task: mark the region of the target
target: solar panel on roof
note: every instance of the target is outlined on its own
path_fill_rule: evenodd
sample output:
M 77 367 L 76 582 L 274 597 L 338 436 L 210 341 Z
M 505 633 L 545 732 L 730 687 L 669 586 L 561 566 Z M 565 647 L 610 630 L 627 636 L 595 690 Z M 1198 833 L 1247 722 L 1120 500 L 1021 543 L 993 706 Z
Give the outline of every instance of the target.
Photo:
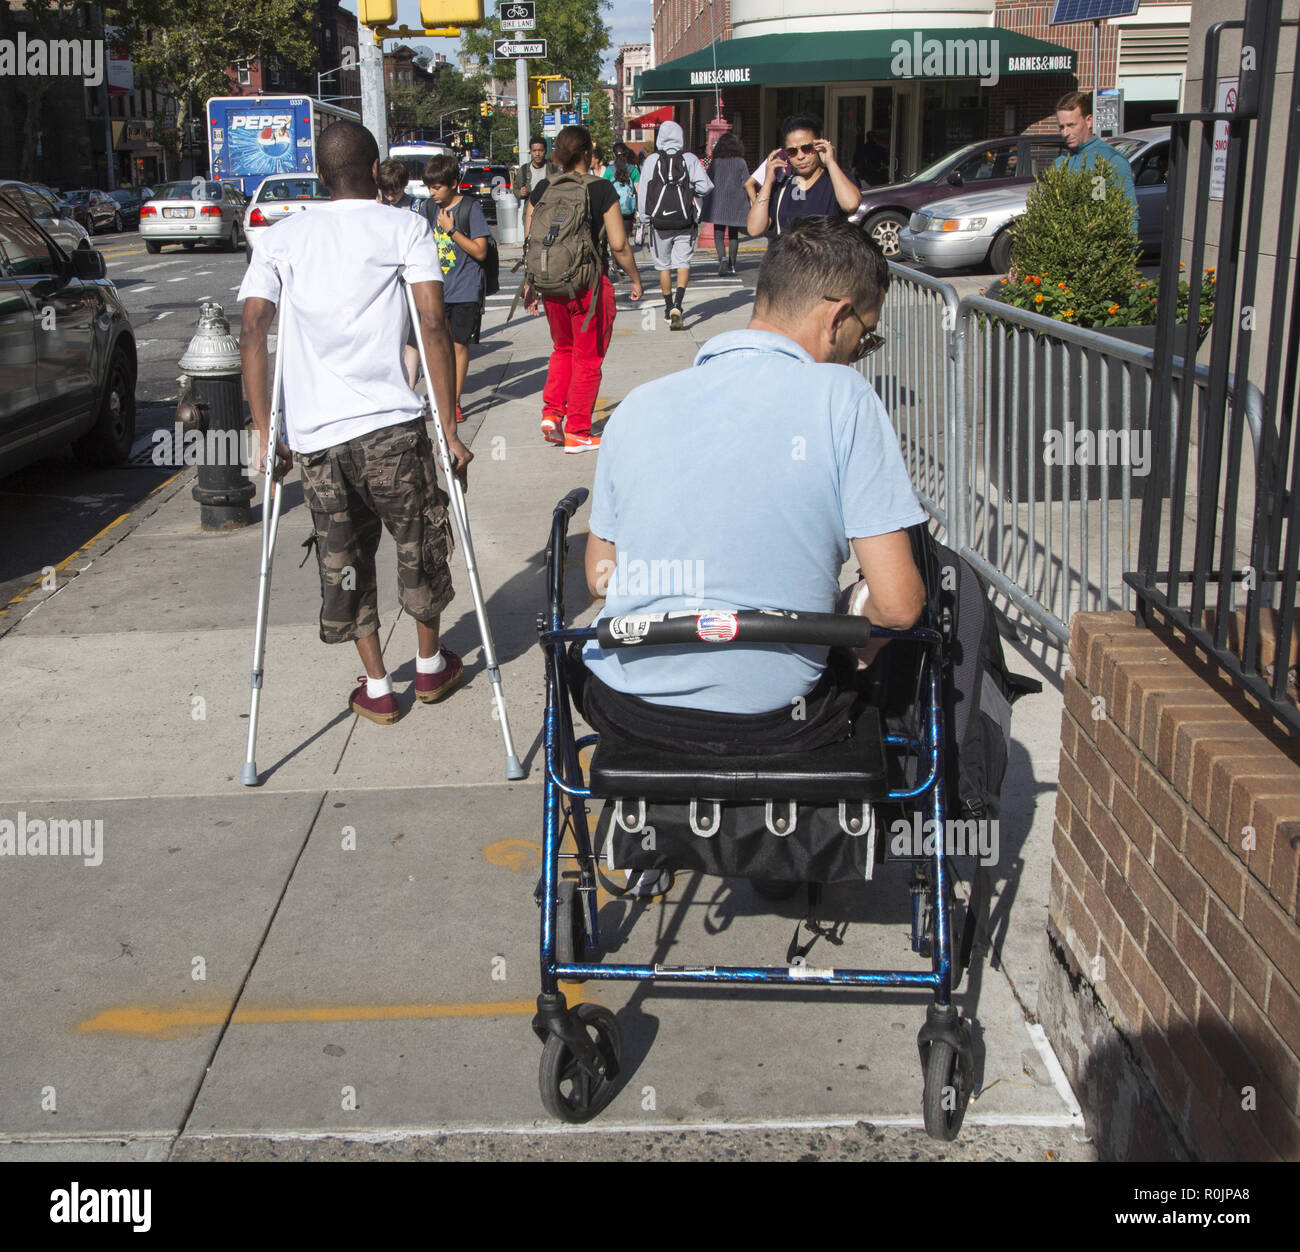
M 1140 0 L 1056 0 L 1055 8 L 1049 24 L 1065 24 L 1088 21 L 1097 21 L 1106 19 L 1133 15 L 1137 12 Z

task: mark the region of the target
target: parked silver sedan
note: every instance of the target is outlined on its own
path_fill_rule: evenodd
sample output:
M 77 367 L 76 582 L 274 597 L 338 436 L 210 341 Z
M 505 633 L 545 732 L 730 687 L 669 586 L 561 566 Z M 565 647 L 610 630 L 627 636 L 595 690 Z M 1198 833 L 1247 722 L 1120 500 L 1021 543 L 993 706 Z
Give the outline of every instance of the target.
M 945 270 L 984 265 L 994 273 L 1005 274 L 1009 267 L 1012 242 L 1011 223 L 1025 213 L 1031 184 L 995 190 L 970 192 L 934 202 L 913 213 L 906 228 L 899 232 L 899 259 Z M 1146 128 L 1107 140 L 1131 163 L 1138 206 L 1138 237 L 1144 256 L 1157 256 L 1160 250 L 1164 216 L 1169 142 L 1169 128 Z
M 242 218 L 248 200 L 235 184 L 196 178 L 189 181 L 166 184 L 155 191 L 154 197 L 141 206 L 139 232 L 149 253 L 158 253 L 164 244 L 177 243 L 190 250 L 198 243 L 214 244 L 226 252 L 237 251 L 243 244 Z

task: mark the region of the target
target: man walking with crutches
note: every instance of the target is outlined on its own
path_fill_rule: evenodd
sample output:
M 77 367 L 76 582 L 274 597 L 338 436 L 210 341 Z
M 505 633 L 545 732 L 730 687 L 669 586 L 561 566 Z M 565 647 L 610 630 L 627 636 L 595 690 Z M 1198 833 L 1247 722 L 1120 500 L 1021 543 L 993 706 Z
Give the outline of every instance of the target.
M 354 642 L 366 672 L 350 697 L 351 712 L 380 724 L 394 724 L 400 715 L 379 642 L 375 558 L 383 526 L 397 541 L 400 605 L 415 619 L 418 639 L 416 695 L 426 703 L 447 695 L 463 676 L 462 660 L 439 644 L 439 616 L 453 596 L 449 565 L 451 542 L 447 495 L 438 487 L 421 398 L 408 385 L 401 357 L 409 323 L 402 273 L 414 296 L 432 392 L 446 444 L 463 487 L 471 454 L 455 433 L 454 361 L 443 309 L 441 267 L 432 230 L 422 215 L 393 213 L 376 201 L 379 154 L 373 135 L 357 123 L 338 121 L 322 132 L 318 150 L 319 175 L 333 195 L 331 201 L 284 220 L 258 244 L 238 295 L 244 301 L 241 344 L 244 384 L 258 438 L 260 464 L 269 432 L 267 334 L 282 300 L 290 315 L 278 353 L 283 353 L 283 438 L 277 449 L 277 477 L 289 469 L 291 451 L 302 470 L 304 496 L 312 514 L 322 586 L 321 637 L 325 643 Z

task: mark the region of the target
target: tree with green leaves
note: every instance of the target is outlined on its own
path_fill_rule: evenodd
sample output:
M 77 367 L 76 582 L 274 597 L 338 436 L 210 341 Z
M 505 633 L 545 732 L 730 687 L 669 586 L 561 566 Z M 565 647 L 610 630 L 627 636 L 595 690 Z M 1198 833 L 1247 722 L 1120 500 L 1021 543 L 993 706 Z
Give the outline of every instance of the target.
M 177 101 L 176 129 L 160 135 L 179 161 L 180 143 L 189 116 L 191 99 L 230 94 L 229 68 L 242 59 L 257 59 L 265 63 L 273 57 L 288 65 L 304 69 L 314 64 L 317 51 L 311 35 L 314 6 L 307 0 L 226 0 L 214 7 L 188 0 L 130 0 L 108 5 L 108 25 L 116 27 L 111 46 L 129 53 L 138 80 Z
M 598 82 L 589 88 L 583 88 L 589 92 L 590 110 L 589 115 L 583 122 L 590 130 L 595 144 L 600 147 L 607 162 L 612 160 L 612 154 L 615 138 L 612 122 L 612 111 L 608 95 Z
M 611 41 L 611 32 L 600 14 L 611 7 L 609 0 L 542 0 L 537 4 L 537 29 L 524 37 L 547 39 L 548 58 L 529 60 L 529 76 L 559 75 L 587 82 L 598 82 L 603 56 Z M 516 37 L 518 32 L 503 32 L 497 14 L 493 13 L 483 26 L 464 30 L 461 49 L 470 56 L 477 57 L 482 67 L 501 76 L 509 76 L 513 71 L 513 63 L 493 61 L 493 41 L 504 36 Z
M 47 44 L 53 40 L 83 39 L 89 32 L 78 24 L 79 5 L 62 0 L 24 0 L 17 10 L 10 10 L 8 16 L 16 28 L 19 21 L 29 40 L 40 39 Z M 16 92 L 25 99 L 25 118 L 23 126 L 20 166 L 21 178 L 29 180 L 37 174 L 37 148 L 46 96 L 55 81 L 53 75 L 25 73 L 11 76 Z

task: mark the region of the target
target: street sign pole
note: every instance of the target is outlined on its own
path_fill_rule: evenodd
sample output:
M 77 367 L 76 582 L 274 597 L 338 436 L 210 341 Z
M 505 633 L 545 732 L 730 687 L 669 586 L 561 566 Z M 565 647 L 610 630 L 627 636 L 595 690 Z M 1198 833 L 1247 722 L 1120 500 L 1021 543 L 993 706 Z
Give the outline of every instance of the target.
M 518 161 L 525 188 L 528 189 L 528 174 L 523 168 L 529 157 L 530 119 L 530 100 L 528 92 L 528 60 L 522 57 L 515 60 L 517 110 Z M 522 202 L 520 203 L 522 224 Z

